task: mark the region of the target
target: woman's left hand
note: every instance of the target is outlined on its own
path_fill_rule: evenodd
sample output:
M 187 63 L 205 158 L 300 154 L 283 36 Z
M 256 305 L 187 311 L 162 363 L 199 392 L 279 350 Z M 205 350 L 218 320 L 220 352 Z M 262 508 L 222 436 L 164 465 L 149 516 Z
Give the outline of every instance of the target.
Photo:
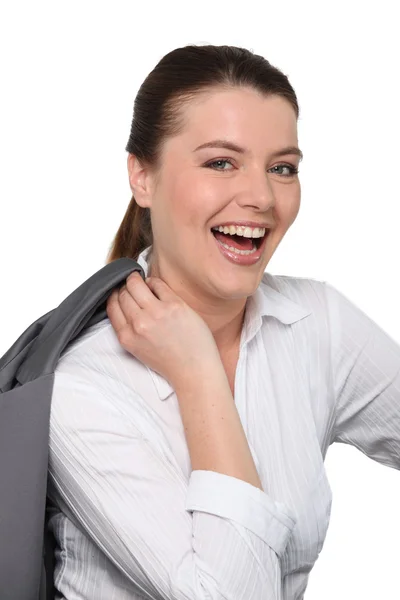
M 107 314 L 117 334 L 120 344 L 130 353 L 163 377 L 175 388 L 182 382 L 198 372 L 201 367 L 202 371 L 215 369 L 219 361 L 222 366 L 218 349 L 210 329 L 202 318 L 160 278 L 152 277 L 144 281 L 138 272 L 128 277 L 126 284 L 119 289 L 113 291 L 107 302 Z

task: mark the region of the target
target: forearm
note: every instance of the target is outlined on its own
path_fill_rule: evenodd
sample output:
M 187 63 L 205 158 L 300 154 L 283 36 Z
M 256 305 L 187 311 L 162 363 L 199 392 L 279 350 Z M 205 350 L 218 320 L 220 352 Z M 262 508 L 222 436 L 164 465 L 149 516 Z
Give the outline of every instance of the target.
M 226 374 L 222 366 L 214 366 L 212 370 L 208 367 L 199 365 L 196 373 L 182 381 L 175 388 L 179 404 L 191 461 L 192 470 L 204 470 L 213 471 L 240 479 L 251 484 L 259 489 L 263 490 L 231 392 Z

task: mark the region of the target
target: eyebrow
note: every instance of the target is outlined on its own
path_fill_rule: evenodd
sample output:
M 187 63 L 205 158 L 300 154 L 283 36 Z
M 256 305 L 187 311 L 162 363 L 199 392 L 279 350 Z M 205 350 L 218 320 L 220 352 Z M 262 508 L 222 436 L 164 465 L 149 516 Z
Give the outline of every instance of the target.
M 232 142 L 224 140 L 213 140 L 200 145 L 193 151 L 195 152 L 201 149 L 208 148 L 223 148 L 242 154 L 250 151 L 246 148 L 244 148 Z M 301 150 L 296 146 L 289 146 L 278 150 L 272 153 L 272 157 L 278 157 L 289 154 L 296 155 L 300 157 L 300 161 L 303 160 L 303 154 Z

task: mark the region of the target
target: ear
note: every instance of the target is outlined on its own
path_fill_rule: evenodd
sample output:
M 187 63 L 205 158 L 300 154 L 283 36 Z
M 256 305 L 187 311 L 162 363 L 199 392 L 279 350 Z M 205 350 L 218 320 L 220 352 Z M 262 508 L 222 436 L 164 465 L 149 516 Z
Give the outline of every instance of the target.
M 128 154 L 127 165 L 128 167 L 129 181 L 132 192 L 138 205 L 144 208 L 151 207 L 152 189 L 153 178 L 149 168 L 142 166 L 136 156 L 132 154 Z

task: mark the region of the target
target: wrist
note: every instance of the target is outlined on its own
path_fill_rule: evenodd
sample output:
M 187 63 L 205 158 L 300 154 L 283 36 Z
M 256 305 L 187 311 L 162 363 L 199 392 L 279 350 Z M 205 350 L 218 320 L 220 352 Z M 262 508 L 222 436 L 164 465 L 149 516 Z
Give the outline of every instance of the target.
M 206 387 L 212 386 L 213 387 L 220 385 L 227 385 L 229 389 L 229 382 L 221 360 L 214 360 L 213 361 L 207 360 L 198 362 L 195 368 L 185 370 L 179 374 L 173 384 L 174 389 L 176 393 L 189 392 L 198 392 Z

